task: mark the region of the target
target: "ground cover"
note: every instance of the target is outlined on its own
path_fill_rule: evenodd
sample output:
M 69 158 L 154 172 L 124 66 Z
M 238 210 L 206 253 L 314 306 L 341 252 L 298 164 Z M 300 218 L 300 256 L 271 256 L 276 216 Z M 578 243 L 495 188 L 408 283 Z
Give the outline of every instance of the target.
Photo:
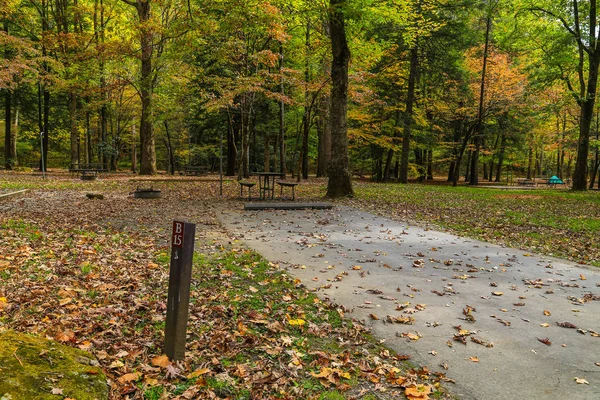
M 446 378 L 408 364 L 403 356 L 394 354 L 369 337 L 362 326 L 347 318 L 343 307 L 323 302 L 306 291 L 303 285 L 227 236 L 217 223 L 215 203 L 232 201 L 228 206 L 241 206 L 237 200 L 219 200 L 216 182 L 134 182 L 125 176 L 84 183 L 67 176 L 45 180 L 24 175 L 9 175 L 0 177 L 0 188 L 29 188 L 27 194 L 0 203 L 0 330 L 9 329 L 42 335 L 90 352 L 97 358 L 110 381 L 112 398 L 151 399 L 174 398 L 265 398 L 378 399 L 406 397 L 410 399 L 440 398 L 439 381 Z M 169 363 L 162 354 L 169 256 L 168 227 L 174 218 L 196 222 L 198 227 L 187 352 L 184 362 Z M 163 198 L 149 201 L 133 199 L 129 194 L 140 185 L 163 189 Z M 234 199 L 238 192 L 234 182 L 225 186 L 226 197 Z M 104 194 L 104 200 L 90 200 L 84 195 L 92 191 Z

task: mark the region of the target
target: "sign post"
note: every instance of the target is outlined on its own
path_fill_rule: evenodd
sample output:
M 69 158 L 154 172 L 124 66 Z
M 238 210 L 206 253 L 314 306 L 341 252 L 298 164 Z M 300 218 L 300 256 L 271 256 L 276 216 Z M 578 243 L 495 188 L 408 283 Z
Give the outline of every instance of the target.
M 172 360 L 183 360 L 185 356 L 186 335 L 190 294 L 192 262 L 194 250 L 195 230 L 195 224 L 178 221 L 174 221 L 171 241 L 172 245 L 170 267 L 165 335 L 165 354 Z

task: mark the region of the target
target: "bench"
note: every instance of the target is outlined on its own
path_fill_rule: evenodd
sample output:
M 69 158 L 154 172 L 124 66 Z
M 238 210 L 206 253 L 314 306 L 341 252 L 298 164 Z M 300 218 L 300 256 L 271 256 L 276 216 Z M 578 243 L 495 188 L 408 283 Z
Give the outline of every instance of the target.
M 197 176 L 204 175 L 208 173 L 208 171 L 206 168 L 195 166 L 187 166 L 183 168 L 182 174 L 187 176 L 192 175 Z
M 523 186 L 536 186 L 536 182 L 530 179 L 518 179 L 517 181 L 518 185 Z
M 251 188 L 257 184 L 254 182 L 242 181 L 238 181 L 238 182 L 240 185 L 240 198 L 244 197 L 243 196 L 243 191 L 244 187 L 247 187 L 248 189 L 248 199 L 250 202 L 251 198 Z
M 80 176 L 81 180 L 95 180 L 98 176 L 99 173 L 104 172 L 108 172 L 108 169 L 105 168 L 103 164 L 98 163 L 96 164 L 70 164 L 69 172 L 76 174 L 81 174 Z
M 277 181 L 277 183 L 280 187 L 280 197 L 283 198 L 283 188 L 286 187 L 291 187 L 292 191 L 292 200 L 295 200 L 295 187 L 299 184 L 296 182 L 291 182 L 281 181 Z

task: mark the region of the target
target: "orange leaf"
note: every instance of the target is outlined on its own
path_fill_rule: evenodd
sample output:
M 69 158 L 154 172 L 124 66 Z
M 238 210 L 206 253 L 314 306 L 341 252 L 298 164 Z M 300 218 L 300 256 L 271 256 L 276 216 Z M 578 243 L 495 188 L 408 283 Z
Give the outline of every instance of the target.
M 152 365 L 165 368 L 166 367 L 171 364 L 170 363 L 168 356 L 167 356 L 163 354 L 163 355 L 155 357 L 152 360 Z
M 473 362 L 479 362 L 479 361 L 478 357 L 472 356 L 468 358 L 470 359 L 469 360 Z
M 118 377 L 118 382 L 122 384 L 124 384 L 128 382 L 137 381 L 142 375 L 142 373 L 141 372 L 137 372 L 135 373 L 129 373 L 124 375 L 119 378 Z

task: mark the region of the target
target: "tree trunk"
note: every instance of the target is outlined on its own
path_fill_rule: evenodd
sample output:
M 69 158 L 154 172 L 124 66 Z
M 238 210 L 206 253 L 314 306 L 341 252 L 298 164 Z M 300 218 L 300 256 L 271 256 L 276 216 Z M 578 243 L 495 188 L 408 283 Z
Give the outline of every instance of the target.
M 77 96 L 72 90 L 69 94 L 69 108 L 70 130 L 70 163 L 72 168 L 77 169 L 79 166 L 80 157 L 79 152 L 79 133 L 77 125 Z
M 533 149 L 534 148 L 530 147 L 528 153 L 528 161 L 527 174 L 526 178 L 529 180 L 533 179 L 532 178 L 533 162 Z
M 12 127 L 12 115 L 11 111 L 12 95 L 10 89 L 4 89 L 5 99 L 5 147 L 4 149 L 5 167 L 8 170 L 12 170 L 15 165 L 16 167 L 16 151 L 13 155 L 13 134 L 11 129 Z
M 166 146 L 168 151 L 169 167 L 169 171 L 173 176 L 175 173 L 175 162 L 174 151 L 172 146 L 172 142 L 170 132 L 167 121 L 163 121 L 164 126 L 166 135 Z
M 152 61 L 154 44 L 153 43 L 153 32 L 149 23 L 151 15 L 151 0 L 137 0 L 136 7 L 140 24 L 141 64 L 141 83 L 140 87 L 141 107 L 140 134 L 140 175 L 154 175 L 156 172 L 156 162 L 155 139 L 152 121 L 153 115 L 153 104 L 152 100 L 153 86 L 153 76 Z
M 239 125 L 235 114 L 228 113 L 228 125 L 227 148 L 227 155 L 226 176 L 235 176 L 237 153 L 236 142 L 239 135 L 237 132 L 239 132 Z
M 287 172 L 286 167 L 285 134 L 285 106 L 284 102 L 283 97 L 285 93 L 284 88 L 284 77 L 283 73 L 284 59 L 284 54 L 283 45 L 284 44 L 280 43 L 280 61 L 279 65 L 281 81 L 280 84 L 280 90 L 282 98 L 279 104 L 280 109 L 279 116 L 279 137 L 278 141 L 279 147 L 279 168 L 281 173 L 286 174 Z
M 484 104 L 485 84 L 489 46 L 489 39 L 492 21 L 491 18 L 491 8 L 487 17 L 486 24 L 485 41 L 483 59 L 482 72 L 480 88 L 480 92 L 478 112 L 477 128 L 477 132 L 474 137 L 474 142 L 475 148 L 472 155 L 471 162 L 471 168 L 470 185 L 478 185 L 478 169 L 479 155 L 483 140 L 483 110 Z
M 330 6 L 328 10 L 328 16 L 332 48 L 332 62 L 331 77 L 332 81 L 330 118 L 331 118 L 332 155 L 328 173 L 328 186 L 326 196 L 334 198 L 354 195 L 349 168 L 349 156 L 347 130 L 348 70 L 348 65 L 350 57 L 350 51 L 347 44 L 345 26 L 344 8 L 347 3 L 347 0 L 330 0 Z
M 505 133 L 501 133 L 500 147 L 498 157 L 498 162 L 496 170 L 495 182 L 500 182 L 501 178 L 502 168 L 505 156 L 506 144 L 506 139 L 507 141 L 506 135 Z
M 404 128 L 401 155 L 401 161 L 399 175 L 399 179 L 400 183 L 408 183 L 408 175 L 409 157 L 410 149 L 411 131 L 413 123 L 413 108 L 415 100 L 415 87 L 418 64 L 418 47 L 416 43 L 410 52 L 410 61 L 407 96 L 406 103 L 406 110 L 404 116 Z

